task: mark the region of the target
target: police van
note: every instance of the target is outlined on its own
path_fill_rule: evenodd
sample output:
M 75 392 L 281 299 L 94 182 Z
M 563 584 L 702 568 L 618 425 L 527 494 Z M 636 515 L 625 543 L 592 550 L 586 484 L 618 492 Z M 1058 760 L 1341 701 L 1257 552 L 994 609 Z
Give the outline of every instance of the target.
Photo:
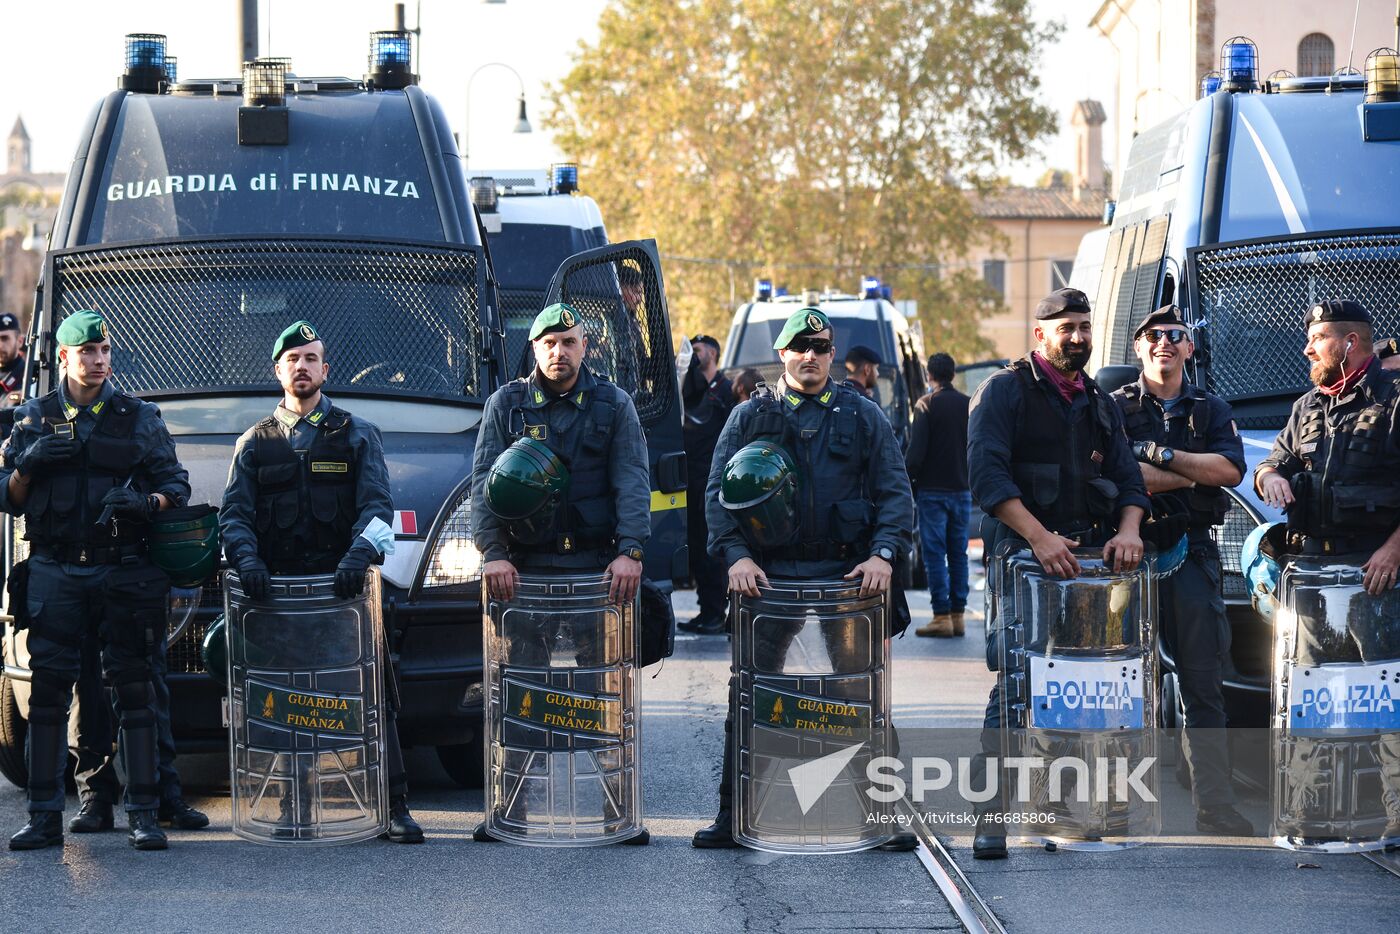
M 775 290 L 770 280 L 758 279 L 752 301 L 741 305 L 735 313 L 719 366 L 731 380 L 746 368 L 756 369 L 770 385 L 777 381 L 783 369 L 772 346 L 789 315 L 804 306 L 819 307 L 831 321 L 836 352 L 831 377 L 838 382 L 845 378 L 842 363 L 846 350 L 861 344 L 875 351 L 880 358 L 874 397 L 889 418 L 897 437 L 904 444 L 912 420 L 914 404 L 927 390 L 920 332 L 893 303 L 889 288 L 871 276 L 862 278 L 860 294 L 809 291 L 792 296 L 781 287 Z
M 1393 51 L 1379 50 L 1367 60 L 1366 76 L 1347 69 L 1331 76 L 1299 77 L 1277 72 L 1260 81 L 1257 49 L 1249 39 L 1235 38 L 1222 47 L 1221 70 L 1202 79 L 1201 98 L 1188 109 L 1135 137 L 1102 256 L 1094 302 L 1094 349 L 1089 371 L 1112 365 L 1136 365 L 1131 338 L 1137 323 L 1153 308 L 1175 301 L 1193 326 L 1196 352 L 1187 372 L 1193 383 L 1231 402 L 1249 466 L 1242 486 L 1229 492 L 1232 504 L 1224 523 L 1217 528 L 1233 642 L 1227 693 L 1234 723 L 1260 723 L 1268 700 L 1273 633 L 1251 609 L 1239 562 L 1242 541 L 1258 523 L 1280 519 L 1252 490 L 1251 475 L 1285 423 L 1293 401 L 1310 387 L 1300 316 L 1316 300 L 1332 297 L 1356 298 L 1376 317 L 1377 337 L 1400 333 L 1400 233 L 1393 208 L 1400 196 L 1400 89 Z
M 113 336 L 113 376 L 118 388 L 159 404 L 190 476 L 194 503 L 220 504 L 236 437 L 273 410 L 281 395 L 269 358 L 273 340 L 288 323 L 303 317 L 315 322 L 328 342 L 328 396 L 381 427 L 395 508 L 396 550 L 382 565 L 385 622 L 402 700 L 399 721 L 404 744 L 435 746 L 449 774 L 464 785 L 482 780 L 481 557 L 469 538 L 472 453 L 484 401 L 510 375 L 498 287 L 458 152 L 442 107 L 417 86 L 408 33 L 373 33 L 367 72 L 362 78 L 300 76 L 285 58 L 246 63 L 241 78 L 185 79 L 167 70 L 164 36 L 129 35 L 120 87 L 100 101 L 83 129 L 50 241 L 30 326 L 27 384 L 46 394 L 59 379 L 53 334 L 61 320 L 78 309 L 93 308 L 105 315 Z M 570 299 L 584 314 L 636 320 L 645 352 L 673 367 L 662 281 L 654 242 L 637 240 L 563 257 L 547 278 L 541 303 Z M 227 749 L 222 686 L 205 671 L 199 643 L 224 603 L 217 576 L 193 598 L 187 627 L 174 600 L 168 665 L 175 735 L 182 752 Z M 6 606 L 0 685 L 0 773 L 21 784 L 28 681 L 26 638 Z M 28 554 L 21 520 L 6 517 L 2 531 L 5 571 Z M 643 282 L 644 306 L 624 311 L 618 270 L 624 265 Z M 678 414 L 674 376 L 649 383 L 651 407 Z M 634 364 L 646 373 L 661 366 L 649 357 Z

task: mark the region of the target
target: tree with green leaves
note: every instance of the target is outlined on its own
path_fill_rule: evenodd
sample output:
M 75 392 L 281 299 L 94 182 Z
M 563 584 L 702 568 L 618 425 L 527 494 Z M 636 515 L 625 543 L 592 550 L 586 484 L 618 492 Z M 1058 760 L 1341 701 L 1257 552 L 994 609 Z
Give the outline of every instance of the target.
M 746 299 L 751 276 L 766 276 L 797 291 L 804 287 L 855 289 L 861 274 L 879 275 L 900 297 L 917 299 L 930 344 L 970 358 L 986 350 L 977 322 L 1001 302 L 959 258 L 996 235 L 974 213 L 970 195 L 995 185 L 997 169 L 1023 157 L 1054 127 L 1054 115 L 1037 101 L 1036 57 L 1059 28 L 1031 20 L 1028 0 L 618 0 L 602 14 L 597 44 L 581 46 L 573 69 L 555 89 L 548 121 L 560 146 L 586 166 L 588 190 L 604 208 L 612 238 L 655 237 L 663 253 L 673 318 L 683 330 L 725 333 L 736 302 Z

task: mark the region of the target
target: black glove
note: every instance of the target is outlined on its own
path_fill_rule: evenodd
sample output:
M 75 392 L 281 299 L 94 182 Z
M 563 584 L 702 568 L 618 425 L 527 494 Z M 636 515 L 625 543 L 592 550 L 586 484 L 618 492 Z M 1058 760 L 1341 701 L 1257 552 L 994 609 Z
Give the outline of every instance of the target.
M 252 600 L 259 601 L 266 598 L 270 584 L 270 575 L 268 569 L 261 559 L 254 557 L 248 557 L 241 560 L 238 564 L 238 575 L 241 587 L 247 597 Z
M 1166 462 L 1163 458 L 1163 453 L 1171 449 L 1167 447 L 1150 441 L 1131 442 L 1133 454 L 1137 461 L 1148 463 L 1163 469 Z
M 26 477 L 32 476 L 35 469 L 43 465 L 53 464 L 68 460 L 75 456 L 79 450 L 79 444 L 74 438 L 66 438 L 53 433 L 42 436 L 15 457 L 14 464 L 19 473 Z
M 130 488 L 113 488 L 102 498 L 102 505 L 111 509 L 111 514 L 120 518 L 139 521 L 149 521 L 153 510 L 153 505 L 149 496 Z
M 363 591 L 367 569 L 378 558 L 378 551 L 370 542 L 363 538 L 358 538 L 340 561 L 335 573 L 334 593 L 338 597 L 346 599 L 360 595 Z

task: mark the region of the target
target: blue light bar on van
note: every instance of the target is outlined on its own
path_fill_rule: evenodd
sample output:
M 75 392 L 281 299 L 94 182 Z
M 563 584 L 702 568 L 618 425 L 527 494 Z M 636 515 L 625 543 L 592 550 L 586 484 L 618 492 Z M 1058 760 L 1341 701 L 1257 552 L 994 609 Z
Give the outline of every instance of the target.
M 1222 47 L 1220 67 L 1225 88 L 1231 91 L 1252 91 L 1258 87 L 1258 51 L 1254 42 L 1243 36 L 1237 36 L 1227 41 Z
M 1200 87 L 1200 96 L 1204 98 L 1208 97 L 1221 89 L 1222 77 L 1219 72 L 1212 72 L 1208 73 L 1202 77 Z
M 559 163 L 551 166 L 551 186 L 555 192 L 562 194 L 568 194 L 578 190 L 578 165 L 573 163 Z
M 770 279 L 755 279 L 753 301 L 769 301 L 774 295 L 773 285 Z
M 167 36 L 158 34 L 127 34 L 125 38 L 125 67 L 129 70 L 135 68 L 152 68 L 163 69 L 165 65 L 165 56 Z
M 879 298 L 880 294 L 881 284 L 878 278 L 870 276 L 864 276 L 861 281 L 861 293 L 864 298 Z

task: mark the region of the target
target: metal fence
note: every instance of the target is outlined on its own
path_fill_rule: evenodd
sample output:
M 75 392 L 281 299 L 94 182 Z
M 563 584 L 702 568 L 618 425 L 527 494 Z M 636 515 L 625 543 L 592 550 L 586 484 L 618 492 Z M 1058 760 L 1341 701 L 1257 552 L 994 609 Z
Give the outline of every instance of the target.
M 341 241 L 283 240 L 197 241 L 52 252 L 49 292 L 55 328 L 68 314 L 87 308 L 99 310 L 109 322 L 113 345 L 113 367 L 126 391 L 139 394 L 232 387 L 277 387 L 270 358 L 272 343 L 287 325 L 302 318 L 312 321 L 325 339 L 331 369 L 328 390 L 345 387 L 423 397 L 483 397 L 487 378 L 481 367 L 480 261 L 474 249 Z
M 1241 549 L 1246 538 L 1257 526 L 1256 520 L 1237 499 L 1231 496 L 1231 505 L 1223 524 L 1212 527 L 1211 534 L 1217 545 L 1220 554 L 1222 575 L 1221 580 L 1222 594 L 1227 600 L 1234 599 L 1240 600 L 1249 598 L 1248 588 L 1241 569 Z
M 1192 249 L 1189 260 L 1198 301 L 1195 311 L 1198 333 L 1203 336 L 1207 377 L 1204 388 L 1229 400 L 1276 395 L 1299 395 L 1310 387 L 1302 321 L 1305 310 L 1320 300 L 1335 298 L 1357 299 L 1376 319 L 1377 337 L 1400 334 L 1400 231 L 1374 231 L 1305 236 L 1282 240 L 1221 245 Z

